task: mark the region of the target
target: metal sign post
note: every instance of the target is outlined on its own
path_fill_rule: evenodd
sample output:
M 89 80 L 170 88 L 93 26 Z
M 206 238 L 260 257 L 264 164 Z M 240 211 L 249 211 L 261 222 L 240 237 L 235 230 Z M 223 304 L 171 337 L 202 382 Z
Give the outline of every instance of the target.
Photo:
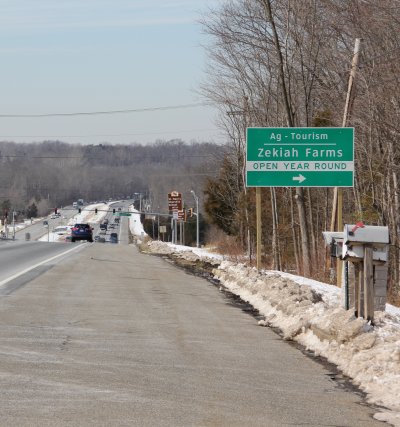
M 171 227 L 172 225 L 172 242 L 177 245 L 177 236 L 178 232 L 177 228 L 177 224 L 179 216 L 179 211 L 182 211 L 182 194 L 176 191 L 171 191 L 173 192 L 168 193 L 168 201 L 169 211 L 173 214 Z
M 256 190 L 256 234 L 257 240 L 256 261 L 256 265 L 257 269 L 260 269 L 261 265 L 261 231 L 262 233 L 261 226 L 261 222 L 262 224 L 261 217 L 261 188 L 257 187 Z

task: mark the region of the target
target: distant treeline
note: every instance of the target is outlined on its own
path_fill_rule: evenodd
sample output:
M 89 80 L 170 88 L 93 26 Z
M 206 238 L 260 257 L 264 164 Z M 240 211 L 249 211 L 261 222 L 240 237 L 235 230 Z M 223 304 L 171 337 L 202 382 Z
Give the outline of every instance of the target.
M 71 204 L 79 198 L 89 201 L 97 201 L 131 197 L 134 193 L 139 193 L 148 210 L 167 212 L 167 193 L 174 190 L 181 192 L 187 205 L 193 205 L 192 189 L 201 195 L 207 177 L 215 175 L 223 155 L 224 148 L 214 143 L 186 143 L 180 140 L 160 141 L 146 145 L 137 144 L 129 145 L 78 145 L 55 141 L 48 141 L 37 143 L 0 142 L 0 206 L 24 213 L 34 204 L 39 215 L 47 213 L 51 209 Z

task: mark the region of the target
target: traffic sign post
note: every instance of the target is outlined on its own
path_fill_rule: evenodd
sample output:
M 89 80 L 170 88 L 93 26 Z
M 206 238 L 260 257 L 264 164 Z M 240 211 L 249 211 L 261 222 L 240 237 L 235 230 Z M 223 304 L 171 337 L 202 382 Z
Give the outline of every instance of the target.
M 172 235 L 172 242 L 175 243 L 177 242 L 177 224 L 179 217 L 179 211 L 182 211 L 183 204 L 182 199 L 182 194 L 176 191 L 171 191 L 173 192 L 168 193 L 168 203 L 169 211 L 172 212 L 172 224 L 171 224 L 173 232 Z
M 247 128 L 246 180 L 247 187 L 354 187 L 354 128 Z
M 159 231 L 159 232 L 162 236 L 162 241 L 164 241 L 166 232 L 167 232 L 167 227 L 162 225 L 158 227 Z

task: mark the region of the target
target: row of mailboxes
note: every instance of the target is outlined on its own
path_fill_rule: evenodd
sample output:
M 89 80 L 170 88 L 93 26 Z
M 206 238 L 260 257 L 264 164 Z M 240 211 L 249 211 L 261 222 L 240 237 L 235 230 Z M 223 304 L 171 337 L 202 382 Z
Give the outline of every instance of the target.
M 373 249 L 373 261 L 378 264 L 387 262 L 388 256 L 389 232 L 388 227 L 380 226 L 367 226 L 361 223 L 352 225 L 346 224 L 343 232 L 323 232 L 324 239 L 326 244 L 331 250 L 331 256 L 353 262 L 363 261 L 364 255 L 364 246 L 371 245 Z

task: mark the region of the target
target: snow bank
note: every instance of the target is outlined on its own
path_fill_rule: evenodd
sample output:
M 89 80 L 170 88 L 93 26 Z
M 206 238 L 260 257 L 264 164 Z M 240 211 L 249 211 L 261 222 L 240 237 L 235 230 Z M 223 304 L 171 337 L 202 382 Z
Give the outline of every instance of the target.
M 134 236 L 139 237 L 142 239 L 147 235 L 144 230 L 140 217 L 141 214 L 135 209 L 133 205 L 129 205 L 129 211 L 131 212 L 131 216 L 129 218 L 129 227 L 131 232 Z
M 158 241 L 150 241 L 147 243 L 150 252 L 154 253 L 170 255 L 192 261 L 200 260 L 208 262 L 214 265 L 217 260 L 217 264 L 223 260 L 223 256 L 219 254 L 213 253 L 203 248 L 196 248 L 164 242 Z
M 335 365 L 366 393 L 369 402 L 386 407 L 387 411 L 383 410 L 374 416 L 378 419 L 400 426 L 400 309 L 387 304 L 387 312 L 375 312 L 375 327 L 361 318 L 355 318 L 352 311 L 341 309 L 339 289 L 327 284 L 282 272 L 262 270 L 258 271 L 254 268 L 224 260 L 214 254 L 201 252 L 196 249 L 158 242 L 151 242 L 148 249 L 152 252 L 170 254 L 192 260 L 209 260 L 219 266 L 212 271 L 222 285 L 254 306 L 265 318 L 258 323 L 262 326 L 274 326 L 282 331 L 284 339 L 297 341 L 308 349 L 322 356 Z

